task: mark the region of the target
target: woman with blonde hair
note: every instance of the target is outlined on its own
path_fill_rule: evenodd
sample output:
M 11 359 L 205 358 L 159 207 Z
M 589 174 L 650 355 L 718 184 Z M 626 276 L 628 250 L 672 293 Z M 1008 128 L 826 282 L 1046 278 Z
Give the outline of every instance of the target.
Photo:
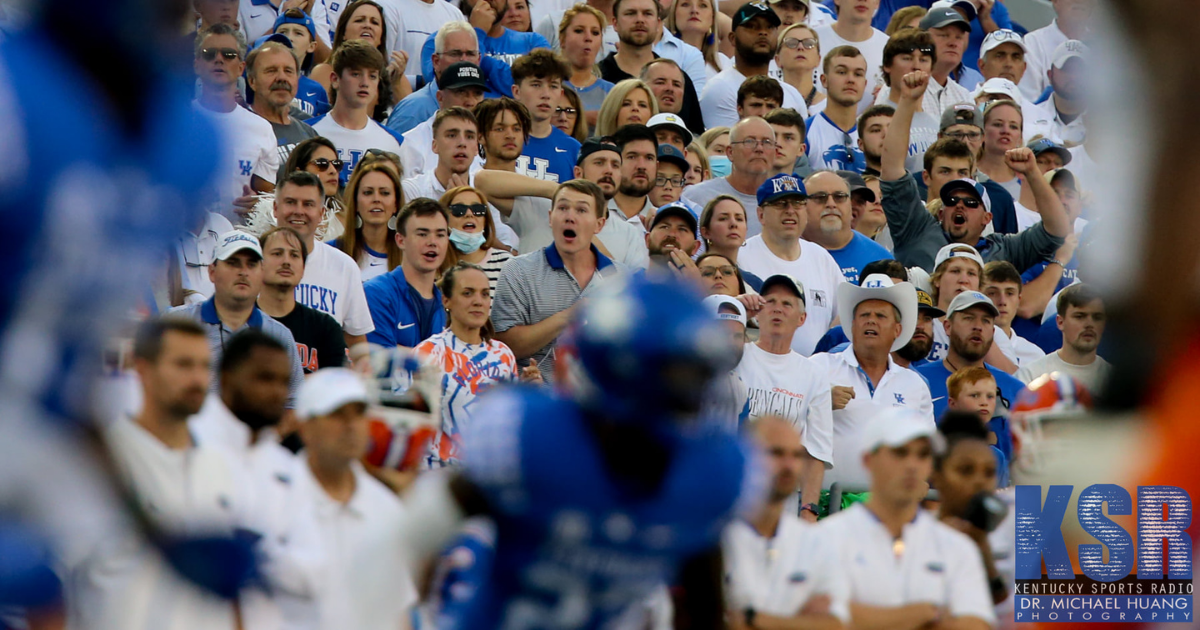
M 400 178 L 385 160 L 376 159 L 368 163 L 360 163 L 349 180 L 344 193 L 343 235 L 331 244 L 350 256 L 359 264 L 364 282 L 396 268 L 401 263 L 401 252 L 396 242 L 395 218 L 404 204 Z
M 486 196 L 473 186 L 459 186 L 446 191 L 438 202 L 447 209 L 450 232 L 450 247 L 442 267 L 443 272 L 462 262 L 470 263 L 481 267 L 489 280 L 490 289 L 494 292 L 503 267 L 513 257 L 510 252 L 502 247 L 496 235 L 496 230 Z
M 675 0 L 667 12 L 665 23 L 666 28 L 677 37 L 702 52 L 705 62 L 705 68 L 708 79 L 712 79 L 715 75 L 730 65 L 731 60 L 719 51 L 720 40 L 719 33 L 719 18 L 722 14 L 718 11 L 715 0 Z
M 590 5 L 579 3 L 566 10 L 559 25 L 559 44 L 562 56 L 567 60 L 572 75 L 564 85 L 576 91 L 583 106 L 588 127 L 595 125 L 598 113 L 606 97 L 614 86 L 611 82 L 602 79 L 596 65 L 597 57 L 603 48 L 603 37 L 607 23 L 604 14 Z
M 905 28 L 919 28 L 919 22 L 927 14 L 927 9 L 919 6 L 910 6 L 898 10 L 893 14 L 885 30 L 885 34 L 890 37 L 899 31 Z
M 651 117 L 659 113 L 659 107 L 652 91 L 642 80 L 632 78 L 621 81 L 614 86 L 605 99 L 598 114 L 595 135 L 599 137 L 609 136 L 622 126 L 629 124 L 646 124 Z
M 685 176 L 685 185 L 694 185 L 712 178 L 707 151 L 696 141 L 694 141 L 687 147 L 686 158 L 690 166 Z
M 775 60 L 783 74 L 783 81 L 793 86 L 805 100 L 806 106 L 810 107 L 824 100 L 825 95 L 818 92 L 814 79 L 814 71 L 821 63 L 819 35 L 816 30 L 806 24 L 798 23 L 785 28 L 779 35 Z

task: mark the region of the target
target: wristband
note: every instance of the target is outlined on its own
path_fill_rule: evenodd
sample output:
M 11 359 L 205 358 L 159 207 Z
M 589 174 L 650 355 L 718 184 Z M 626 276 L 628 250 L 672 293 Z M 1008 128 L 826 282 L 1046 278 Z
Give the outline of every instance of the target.
M 800 511 L 804 511 L 806 510 L 812 512 L 816 516 L 820 517 L 819 510 L 819 506 L 815 503 L 808 503 L 800 506 Z
M 1048 266 L 1056 264 L 1065 269 L 1065 264 L 1060 261 L 1056 259 L 1053 259 L 1047 263 L 1047 267 Z

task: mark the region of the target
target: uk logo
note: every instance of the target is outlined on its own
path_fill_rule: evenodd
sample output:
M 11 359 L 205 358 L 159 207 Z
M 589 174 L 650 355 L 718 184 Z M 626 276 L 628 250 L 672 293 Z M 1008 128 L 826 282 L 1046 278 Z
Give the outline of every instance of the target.
M 242 176 L 250 176 L 252 172 L 253 162 L 248 160 L 239 160 L 239 169 Z
M 903 405 L 905 402 L 903 395 L 899 393 L 894 393 L 894 396 L 897 404 Z
M 783 192 L 802 192 L 798 180 L 792 176 L 781 176 L 772 180 L 774 190 L 772 191 L 776 194 Z

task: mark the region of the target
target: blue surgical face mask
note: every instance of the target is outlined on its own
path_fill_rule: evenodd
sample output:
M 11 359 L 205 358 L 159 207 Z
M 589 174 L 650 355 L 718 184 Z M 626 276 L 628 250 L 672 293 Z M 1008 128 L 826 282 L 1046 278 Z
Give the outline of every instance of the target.
M 482 232 L 471 233 L 452 228 L 449 239 L 458 250 L 464 254 L 470 254 L 478 250 L 484 243 L 486 239 Z
M 727 156 L 721 155 L 715 155 L 709 157 L 709 165 L 712 178 L 726 177 L 730 174 L 732 167 L 730 160 Z

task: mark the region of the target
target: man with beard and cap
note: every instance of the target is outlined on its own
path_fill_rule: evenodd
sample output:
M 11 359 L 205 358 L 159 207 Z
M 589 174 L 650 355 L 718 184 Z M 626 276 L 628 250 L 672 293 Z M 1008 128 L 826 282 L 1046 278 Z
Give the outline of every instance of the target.
M 919 374 L 895 364 L 891 354 L 903 348 L 911 339 L 918 319 L 916 289 L 907 282 L 895 283 L 887 275 L 875 274 L 865 278 L 861 286 L 845 283 L 838 287 L 839 312 L 849 319 L 852 343 L 844 352 L 815 354 L 812 361 L 830 377 L 834 435 L 834 467 L 826 479 L 826 487 L 837 481 L 847 493 L 861 492 L 867 489 L 869 479 L 855 448 L 870 420 L 889 407 L 903 407 L 932 424 L 934 419 L 929 389 Z M 843 495 L 843 507 L 853 500 Z
M 711 418 L 732 432 L 737 432 L 749 418 L 750 411 L 747 388 L 735 369 L 730 371 L 725 379 L 718 378 L 713 381 L 711 389 L 707 392 L 701 413 L 702 417 Z M 739 363 L 745 350 L 747 317 L 744 305 L 734 297 L 716 294 L 703 299 L 703 303 L 720 322 L 729 334 Z M 793 484 L 792 493 L 797 489 Z
M 700 280 L 700 272 L 693 259 L 700 246 L 700 242 L 696 238 L 698 226 L 696 217 L 683 203 L 675 202 L 659 208 L 652 221 L 645 238 L 650 260 L 648 272 L 655 273 L 669 272 L 682 279 L 688 279 L 698 284 Z
M 897 365 L 914 369 L 923 364 L 933 346 L 933 327 L 937 319 L 945 316 L 945 312 L 938 308 L 928 293 L 917 288 L 918 308 L 917 323 L 911 340 L 903 347 L 891 354 Z
M 950 304 L 943 326 L 949 338 L 949 347 L 943 360 L 923 365 L 915 369 L 927 380 L 932 397 L 935 418 L 940 418 L 946 409 L 948 392 L 947 379 L 954 373 L 964 368 L 983 367 L 993 374 L 999 390 L 996 415 L 988 424 L 988 429 L 995 433 L 999 441 L 995 446 L 1011 461 L 1012 444 L 1008 421 L 1008 411 L 1024 384 L 1013 376 L 984 362 L 984 358 L 994 343 L 995 319 L 999 313 L 989 298 L 979 291 L 966 291 L 956 296 Z
M 1087 104 L 1085 91 L 1088 49 L 1084 43 L 1076 40 L 1069 40 L 1059 45 L 1055 51 L 1052 64 L 1047 74 L 1052 91 L 1048 100 L 1036 105 L 1028 104 L 1021 108 L 1028 125 L 1048 129 L 1047 137 L 1056 142 L 1070 146 L 1082 144 L 1086 138 L 1085 115 Z
M 290 370 L 288 352 L 278 340 L 258 330 L 247 329 L 227 339 L 219 368 L 220 394 L 210 394 L 202 410 L 188 424 L 196 441 L 228 452 L 238 480 L 248 498 L 242 526 L 260 537 L 260 550 L 267 559 L 265 567 L 266 588 L 246 589 L 240 597 L 240 611 L 246 627 L 291 627 L 305 620 L 288 615 L 299 611 L 292 603 L 312 602 L 316 596 L 325 560 L 322 542 L 317 533 L 310 494 L 297 485 L 303 463 L 279 442 L 277 429 L 284 416 L 289 393 Z

